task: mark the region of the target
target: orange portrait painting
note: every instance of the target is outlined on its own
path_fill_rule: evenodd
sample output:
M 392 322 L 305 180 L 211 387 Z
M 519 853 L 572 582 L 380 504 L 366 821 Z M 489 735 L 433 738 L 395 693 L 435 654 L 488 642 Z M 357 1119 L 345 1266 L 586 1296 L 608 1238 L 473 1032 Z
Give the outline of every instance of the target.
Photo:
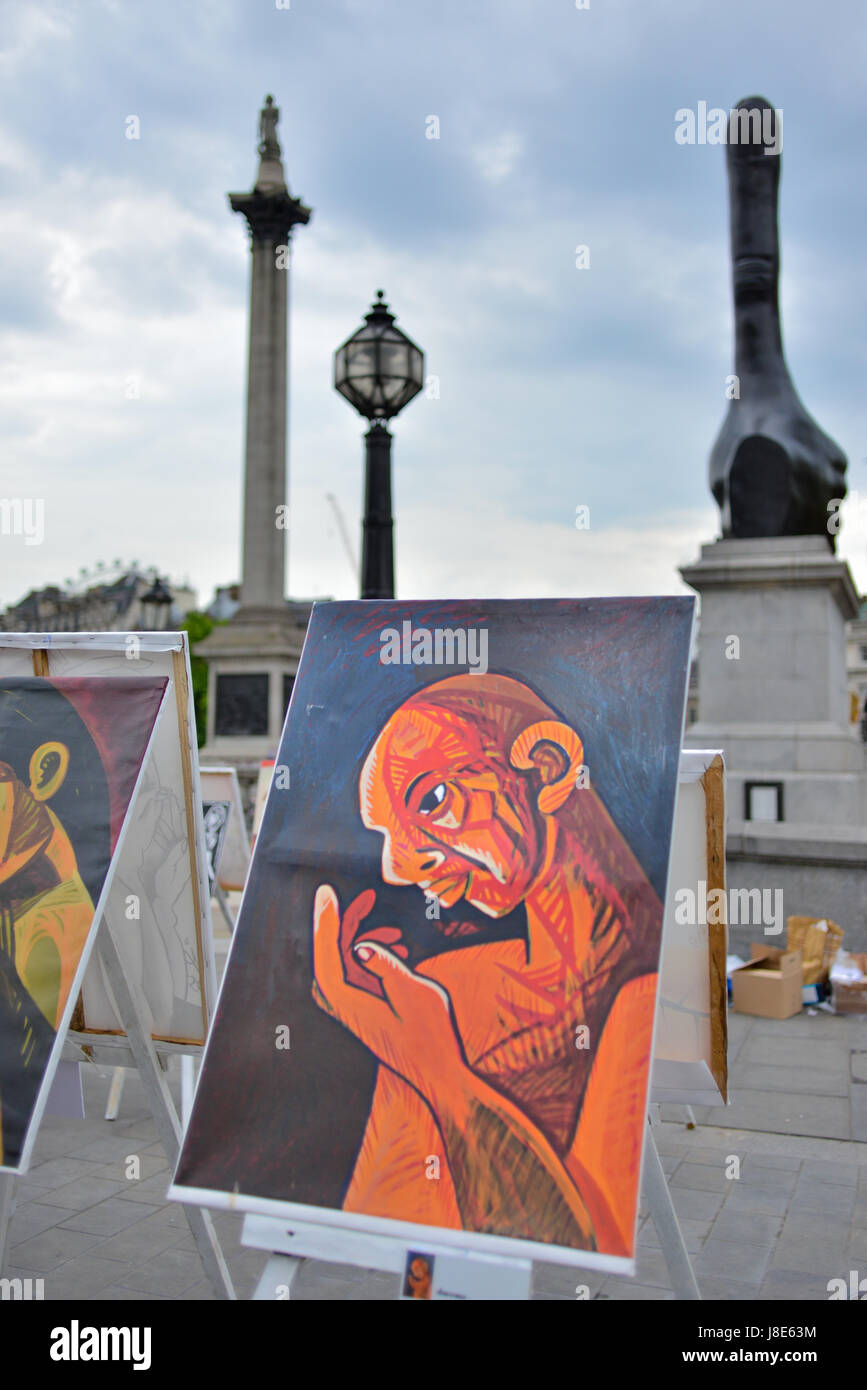
M 692 600 L 658 599 L 469 604 L 328 604 L 315 609 L 276 766 L 289 772 L 282 789 L 275 775 L 176 1185 L 233 1193 L 251 1208 L 342 1211 L 348 1224 L 371 1231 L 426 1230 L 492 1248 L 570 1252 L 592 1265 L 630 1261 L 633 1252 L 666 882 L 692 620 Z

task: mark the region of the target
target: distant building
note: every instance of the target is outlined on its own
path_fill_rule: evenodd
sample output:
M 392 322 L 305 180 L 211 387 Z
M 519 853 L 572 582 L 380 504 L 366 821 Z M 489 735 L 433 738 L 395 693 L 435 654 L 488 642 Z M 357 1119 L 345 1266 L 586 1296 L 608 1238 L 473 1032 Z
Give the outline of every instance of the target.
M 64 586 L 50 585 L 38 590 L 32 590 L 16 604 L 12 604 L 0 616 L 0 630 L 8 632 L 48 631 L 52 632 L 121 631 L 147 630 L 152 624 L 141 600 L 152 590 L 157 574 L 156 569 L 123 568 L 117 565 L 104 573 L 83 574 L 78 583 Z M 171 602 L 159 626 L 165 630 L 176 629 L 197 605 L 197 592 L 186 583 L 174 585 L 163 579 L 162 584 L 170 592 Z

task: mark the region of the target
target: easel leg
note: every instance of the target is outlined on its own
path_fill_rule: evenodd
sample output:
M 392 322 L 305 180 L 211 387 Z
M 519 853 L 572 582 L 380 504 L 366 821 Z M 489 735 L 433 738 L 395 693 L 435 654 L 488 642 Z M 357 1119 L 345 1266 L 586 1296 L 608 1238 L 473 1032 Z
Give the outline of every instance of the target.
M 97 944 L 100 957 L 117 1005 L 120 1019 L 125 1031 L 170 1165 L 174 1168 L 179 1154 L 181 1126 L 165 1076 L 153 1047 L 153 1043 L 145 1023 L 144 1007 L 137 986 L 132 986 L 126 977 L 114 935 L 110 924 L 104 917 L 98 929 Z M 229 1273 L 217 1239 L 210 1213 L 200 1207 L 184 1206 L 184 1210 L 210 1282 L 217 1297 L 231 1299 L 236 1297 Z
M 216 882 L 213 891 L 228 927 L 230 934 L 234 932 L 235 923 L 229 908 L 225 892 Z
M 253 1301 L 275 1301 L 288 1300 L 291 1296 L 292 1284 L 303 1262 L 302 1258 L 285 1255 L 273 1254 L 269 1258 L 259 1282 L 252 1296 Z
M 15 1174 L 0 1174 L 0 1273 L 5 1268 L 6 1252 L 9 1225 L 15 1208 L 15 1188 L 16 1178 Z
M 182 1085 L 181 1098 L 181 1121 L 184 1133 L 186 1131 L 191 1113 L 195 1086 L 195 1062 L 193 1056 L 189 1054 L 182 1054 L 181 1059 L 181 1081 Z
M 648 1125 L 645 1138 L 643 1193 L 658 1236 L 676 1297 L 682 1300 L 701 1300 L 701 1295 L 679 1225 L 652 1131 Z
M 126 1070 L 122 1067 L 115 1067 L 113 1071 L 104 1119 L 111 1121 L 116 1119 L 123 1090 Z

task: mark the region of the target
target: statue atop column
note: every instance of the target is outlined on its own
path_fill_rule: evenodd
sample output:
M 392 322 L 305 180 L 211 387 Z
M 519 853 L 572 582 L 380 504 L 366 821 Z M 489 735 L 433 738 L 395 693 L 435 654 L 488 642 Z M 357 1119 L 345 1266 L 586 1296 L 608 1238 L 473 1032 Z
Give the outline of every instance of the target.
M 824 535 L 834 545 L 828 526 L 830 501 L 845 496 L 846 458 L 837 444 L 822 431 L 803 406 L 788 371 L 783 352 L 778 301 L 779 260 L 778 197 L 781 162 L 781 117 L 763 97 L 750 97 L 739 102 L 732 116 L 726 153 L 730 203 L 730 224 L 735 331 L 734 395 L 709 460 L 710 486 L 721 512 L 724 538 L 752 538 L 794 535 Z M 749 129 L 751 139 L 739 139 Z
M 279 159 L 282 155 L 276 132 L 280 111 L 274 104 L 273 96 L 269 94 L 265 100 L 265 106 L 260 110 L 259 127 L 260 142 L 258 146 L 258 153 L 263 157 L 273 157 Z

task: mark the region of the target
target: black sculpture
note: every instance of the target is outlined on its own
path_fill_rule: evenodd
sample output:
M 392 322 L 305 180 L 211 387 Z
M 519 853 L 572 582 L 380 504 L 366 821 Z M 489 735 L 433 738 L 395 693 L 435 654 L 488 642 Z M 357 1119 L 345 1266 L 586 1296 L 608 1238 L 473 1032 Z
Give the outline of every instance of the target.
M 732 114 L 727 149 L 735 335 L 735 377 L 729 409 L 711 453 L 709 467 L 711 491 L 722 513 L 723 537 L 743 538 L 823 534 L 835 548 L 828 522 L 838 511 L 827 504 L 845 495 L 846 456 L 818 426 L 800 401 L 783 356 L 778 299 L 779 251 L 777 211 L 781 158 L 781 118 L 764 98 L 754 97 L 740 101 Z M 753 121 L 734 113 L 756 111 Z

